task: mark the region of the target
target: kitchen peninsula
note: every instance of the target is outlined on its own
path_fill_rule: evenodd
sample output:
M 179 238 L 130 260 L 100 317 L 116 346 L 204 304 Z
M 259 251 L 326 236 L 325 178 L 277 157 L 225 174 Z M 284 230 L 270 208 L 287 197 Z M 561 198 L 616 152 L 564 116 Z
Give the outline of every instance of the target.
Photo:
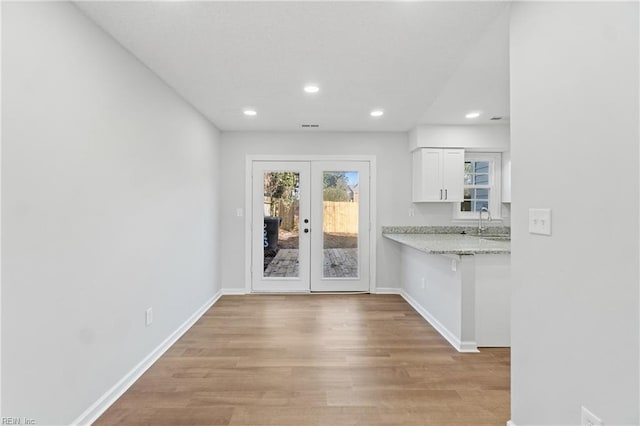
M 510 347 L 510 246 L 509 227 L 492 227 L 479 236 L 477 227 L 382 227 L 382 234 L 386 238 L 400 244 L 401 256 L 401 273 L 402 295 L 422 316 L 460 352 L 477 352 L 479 347 Z

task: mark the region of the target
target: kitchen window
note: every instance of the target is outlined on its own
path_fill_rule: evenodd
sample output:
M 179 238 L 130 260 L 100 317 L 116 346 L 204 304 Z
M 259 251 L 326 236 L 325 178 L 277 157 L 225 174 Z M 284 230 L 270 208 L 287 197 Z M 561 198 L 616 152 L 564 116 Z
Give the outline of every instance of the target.
M 501 215 L 500 206 L 501 189 L 500 185 L 501 181 L 501 153 L 494 153 L 465 152 L 464 173 L 464 194 L 462 203 L 454 203 L 454 218 L 459 219 L 478 219 L 480 210 L 484 207 L 488 208 L 491 214 L 494 219 L 499 219 Z

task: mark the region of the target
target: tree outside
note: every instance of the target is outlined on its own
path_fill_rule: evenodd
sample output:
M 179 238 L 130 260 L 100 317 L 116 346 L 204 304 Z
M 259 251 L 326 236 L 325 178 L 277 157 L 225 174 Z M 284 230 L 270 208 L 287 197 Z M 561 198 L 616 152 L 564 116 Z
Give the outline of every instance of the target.
M 348 185 L 348 180 L 345 172 L 325 172 L 323 178 L 323 200 L 326 201 L 342 202 L 351 201 L 351 197 Z

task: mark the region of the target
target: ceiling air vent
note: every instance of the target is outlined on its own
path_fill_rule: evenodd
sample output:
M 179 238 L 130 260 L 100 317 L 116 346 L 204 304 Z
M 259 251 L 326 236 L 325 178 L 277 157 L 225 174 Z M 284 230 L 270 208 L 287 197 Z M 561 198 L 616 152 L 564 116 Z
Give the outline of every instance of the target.
M 319 124 L 302 124 L 301 127 L 304 128 L 318 128 L 319 126 Z

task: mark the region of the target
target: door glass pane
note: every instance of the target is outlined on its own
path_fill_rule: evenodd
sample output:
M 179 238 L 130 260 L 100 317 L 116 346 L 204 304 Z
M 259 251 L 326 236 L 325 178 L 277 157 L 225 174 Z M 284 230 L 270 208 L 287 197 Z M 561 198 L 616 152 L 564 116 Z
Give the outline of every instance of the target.
M 264 277 L 299 277 L 299 231 L 298 226 L 300 193 L 299 192 L 299 183 L 300 177 L 298 172 L 266 171 L 264 175 L 264 196 L 263 253 Z
M 346 171 L 323 172 L 323 278 L 358 278 L 358 224 L 359 202 L 359 173 Z

